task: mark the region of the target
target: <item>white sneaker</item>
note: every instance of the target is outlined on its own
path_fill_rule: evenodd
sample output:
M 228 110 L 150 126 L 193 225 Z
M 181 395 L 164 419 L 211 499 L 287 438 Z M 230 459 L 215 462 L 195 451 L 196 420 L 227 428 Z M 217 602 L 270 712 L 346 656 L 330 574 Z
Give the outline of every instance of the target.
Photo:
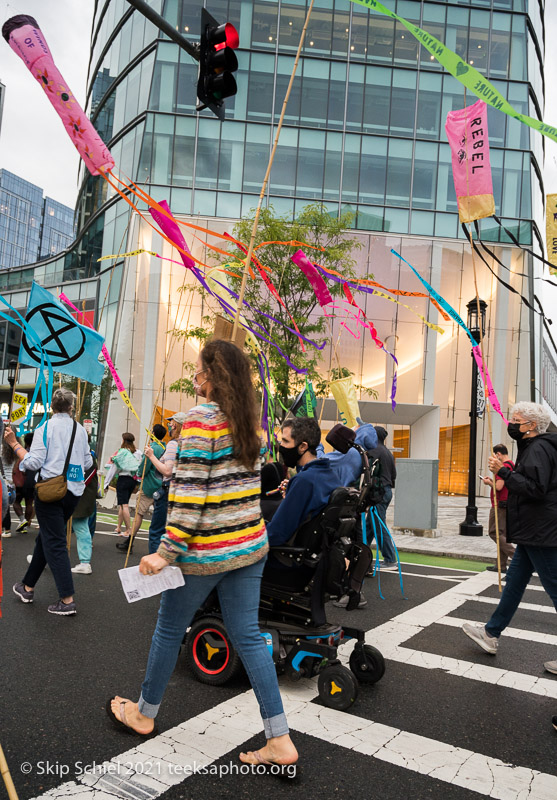
M 90 563 L 80 563 L 71 569 L 71 573 L 92 574 L 92 568 Z
M 470 623 L 464 623 L 462 629 L 464 633 L 485 651 L 496 656 L 499 642 L 497 638 L 488 635 L 483 625 L 473 625 Z
M 547 672 L 557 675 L 557 661 L 549 661 L 544 663 L 544 667 Z
M 11 531 L 3 531 L 1 535 L 2 538 L 11 538 L 12 534 L 11 535 Z
M 30 564 L 33 558 L 33 556 L 32 554 L 28 554 L 26 558 L 28 563 Z

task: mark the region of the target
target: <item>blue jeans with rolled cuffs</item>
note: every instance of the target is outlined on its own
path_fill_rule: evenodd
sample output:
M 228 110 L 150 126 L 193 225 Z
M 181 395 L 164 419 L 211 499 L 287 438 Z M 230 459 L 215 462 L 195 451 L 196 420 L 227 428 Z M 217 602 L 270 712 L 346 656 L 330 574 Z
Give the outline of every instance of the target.
M 185 586 L 166 591 L 162 595 L 157 624 L 152 640 L 145 678 L 141 691 L 138 710 L 145 716 L 153 718 L 157 715 L 166 687 L 175 667 L 185 632 L 190 625 L 194 615 L 213 589 L 217 589 L 226 630 L 234 647 L 242 661 L 259 704 L 266 737 L 271 738 L 283 735 L 289 732 L 278 685 L 277 674 L 272 657 L 260 633 L 258 617 L 261 579 L 266 558 L 262 559 L 254 564 L 231 571 L 210 575 L 185 575 Z
M 509 624 L 518 608 L 533 572 L 537 572 L 541 583 L 557 610 L 557 547 L 541 547 L 522 545 L 517 545 L 514 555 L 507 570 L 506 581 L 498 606 L 485 627 L 488 634 L 493 637 L 499 638 L 502 632 Z

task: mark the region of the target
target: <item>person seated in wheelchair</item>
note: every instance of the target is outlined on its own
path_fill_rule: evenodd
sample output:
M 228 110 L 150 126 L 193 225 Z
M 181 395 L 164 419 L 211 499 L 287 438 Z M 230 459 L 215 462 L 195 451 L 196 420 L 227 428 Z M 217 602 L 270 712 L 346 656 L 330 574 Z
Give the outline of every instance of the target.
M 333 491 L 341 485 L 338 474 L 327 458 L 317 458 L 317 449 L 321 442 L 321 430 L 315 418 L 295 417 L 285 421 L 282 427 L 279 451 L 286 467 L 290 468 L 299 467 L 297 475 L 288 482 L 284 499 L 266 527 L 270 546 L 274 547 L 286 544 L 305 520 L 314 518 L 328 503 Z M 268 561 L 272 564 L 272 555 Z

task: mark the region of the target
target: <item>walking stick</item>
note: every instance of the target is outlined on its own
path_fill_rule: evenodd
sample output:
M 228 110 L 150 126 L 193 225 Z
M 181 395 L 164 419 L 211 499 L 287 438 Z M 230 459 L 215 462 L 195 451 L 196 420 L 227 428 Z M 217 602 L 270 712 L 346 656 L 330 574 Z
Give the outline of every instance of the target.
M 2 776 L 8 795 L 9 800 L 19 800 L 7 763 L 2 747 L 0 746 L 0 773 Z

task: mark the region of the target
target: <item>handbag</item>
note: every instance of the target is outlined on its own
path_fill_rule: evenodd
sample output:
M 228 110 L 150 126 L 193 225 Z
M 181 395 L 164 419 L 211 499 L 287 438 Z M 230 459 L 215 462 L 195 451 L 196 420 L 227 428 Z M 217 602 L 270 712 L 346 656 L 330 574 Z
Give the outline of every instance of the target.
M 74 419 L 72 432 L 69 447 L 62 474 L 45 480 L 38 480 L 36 484 L 36 493 L 39 500 L 46 503 L 51 503 L 56 502 L 64 498 L 67 492 L 67 482 L 66 477 L 76 433 L 77 423 Z

